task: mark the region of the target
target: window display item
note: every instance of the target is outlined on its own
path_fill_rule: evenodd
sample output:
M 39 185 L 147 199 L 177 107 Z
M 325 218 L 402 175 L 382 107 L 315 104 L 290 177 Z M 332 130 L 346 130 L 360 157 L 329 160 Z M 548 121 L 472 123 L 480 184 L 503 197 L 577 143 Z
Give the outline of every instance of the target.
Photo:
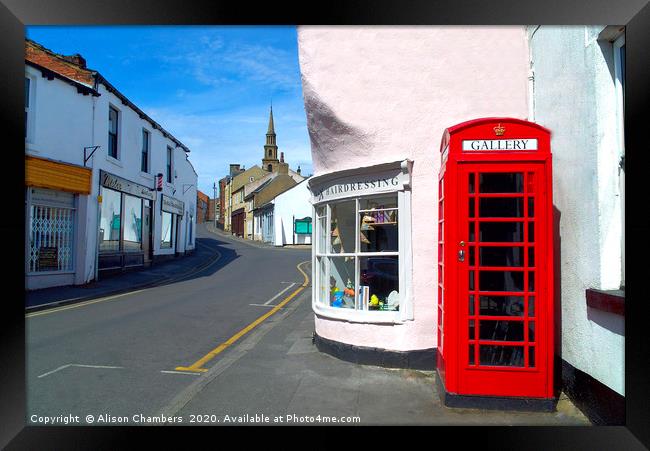
M 334 298 L 332 302 L 332 306 L 335 307 L 343 307 L 343 298 L 344 294 L 343 292 L 338 290 L 338 288 L 335 288 L 335 290 L 333 293 Z
M 387 306 L 391 307 L 391 309 L 396 310 L 399 306 L 399 293 L 394 290 L 390 292 L 390 293 L 386 300 Z

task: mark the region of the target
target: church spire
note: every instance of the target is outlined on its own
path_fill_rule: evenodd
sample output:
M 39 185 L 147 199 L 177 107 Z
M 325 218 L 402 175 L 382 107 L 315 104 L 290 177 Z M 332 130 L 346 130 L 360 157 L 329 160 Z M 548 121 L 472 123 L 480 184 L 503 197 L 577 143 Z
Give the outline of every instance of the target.
M 277 166 L 279 162 L 277 156 L 278 147 L 276 143 L 276 134 L 274 128 L 273 113 L 271 104 L 268 129 L 266 135 L 266 143 L 264 147 L 264 156 L 262 160 L 263 168 L 269 172 L 275 172 Z
M 269 122 L 267 134 L 271 134 L 275 135 L 274 127 L 273 114 L 272 109 L 272 105 L 271 105 Z

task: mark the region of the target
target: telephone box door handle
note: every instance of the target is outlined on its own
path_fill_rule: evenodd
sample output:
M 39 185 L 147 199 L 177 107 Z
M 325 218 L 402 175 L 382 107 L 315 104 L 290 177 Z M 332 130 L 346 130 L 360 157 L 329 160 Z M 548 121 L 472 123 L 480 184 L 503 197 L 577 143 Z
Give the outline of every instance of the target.
M 465 251 L 462 249 L 458 251 L 458 261 L 460 262 L 464 262 L 465 258 Z

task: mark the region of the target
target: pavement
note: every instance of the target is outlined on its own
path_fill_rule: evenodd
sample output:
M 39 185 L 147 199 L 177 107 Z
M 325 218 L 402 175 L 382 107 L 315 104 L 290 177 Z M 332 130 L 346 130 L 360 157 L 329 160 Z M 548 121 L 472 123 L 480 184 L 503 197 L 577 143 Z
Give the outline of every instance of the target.
M 564 394 L 560 398 L 556 412 L 525 412 L 446 408 L 441 402 L 435 383 L 435 372 L 366 366 L 343 361 L 318 351 L 312 341 L 314 329 L 314 317 L 310 301 L 311 293 L 306 291 L 282 312 L 249 336 L 237 347 L 228 351 L 202 378 L 196 381 L 159 413 L 170 417 L 179 416 L 186 420 L 192 416 L 206 420 L 205 425 L 262 424 L 307 424 L 314 425 L 345 424 L 376 425 L 506 425 L 587 426 L 591 423 Z

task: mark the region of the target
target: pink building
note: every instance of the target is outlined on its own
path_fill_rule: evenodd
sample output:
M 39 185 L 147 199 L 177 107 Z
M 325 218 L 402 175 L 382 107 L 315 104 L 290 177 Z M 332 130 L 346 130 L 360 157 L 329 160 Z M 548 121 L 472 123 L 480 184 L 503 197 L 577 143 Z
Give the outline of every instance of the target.
M 385 366 L 433 368 L 437 343 L 437 246 L 439 148 L 444 128 L 479 117 L 528 118 L 528 48 L 525 27 L 334 27 L 306 26 L 298 28 L 299 55 L 315 176 L 309 181 L 314 209 L 313 294 L 316 338 L 319 349 L 341 356 L 346 353 L 361 363 L 396 362 Z

